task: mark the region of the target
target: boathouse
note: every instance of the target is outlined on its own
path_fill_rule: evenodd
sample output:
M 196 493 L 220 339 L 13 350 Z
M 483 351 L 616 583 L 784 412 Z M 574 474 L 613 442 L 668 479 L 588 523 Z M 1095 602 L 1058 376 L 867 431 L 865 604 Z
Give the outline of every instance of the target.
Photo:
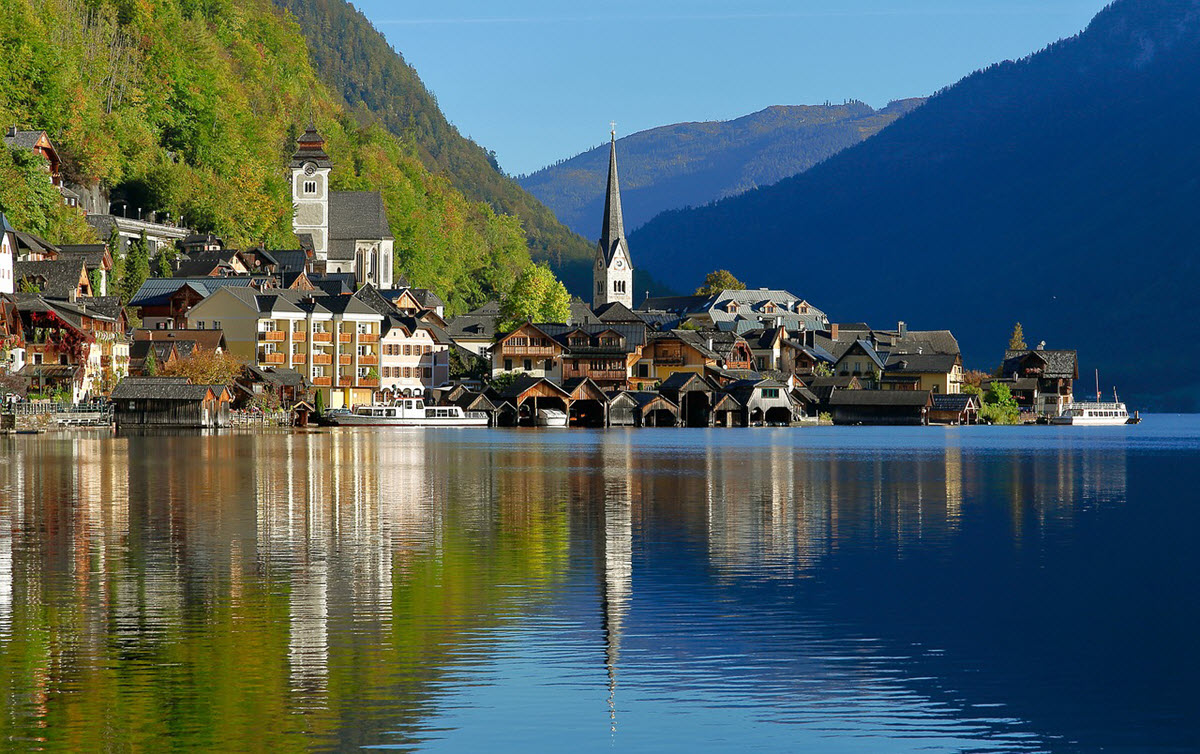
M 118 428 L 137 426 L 161 426 L 187 428 L 229 427 L 231 395 L 226 386 L 192 385 L 184 378 L 126 378 L 112 391 L 111 398 L 114 408 L 114 419 Z
M 832 392 L 829 402 L 834 424 L 843 425 L 865 424 L 884 425 L 919 425 L 927 423 L 929 409 L 931 405 L 931 393 L 927 391 L 901 390 L 839 390 Z
M 978 395 L 964 393 L 952 394 L 944 394 L 934 393 L 931 397 L 931 405 L 928 413 L 929 423 L 934 424 L 970 425 L 977 423 L 981 406 Z
M 523 425 L 535 425 L 538 409 L 557 409 L 569 415 L 571 402 L 570 393 L 544 377 L 536 377 L 521 373 L 512 384 L 502 389 L 498 394 L 499 400 L 506 401 L 516 408 L 517 422 Z
M 702 375 L 686 372 L 675 372 L 659 386 L 659 393 L 679 407 L 680 422 L 689 427 L 711 427 L 714 396 L 718 391 L 715 385 Z

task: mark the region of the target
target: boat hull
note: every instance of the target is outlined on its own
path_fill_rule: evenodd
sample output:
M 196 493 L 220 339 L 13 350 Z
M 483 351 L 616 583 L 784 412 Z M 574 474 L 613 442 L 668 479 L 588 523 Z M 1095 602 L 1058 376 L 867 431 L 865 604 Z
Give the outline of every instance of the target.
M 485 418 L 466 417 L 462 418 L 404 418 L 370 417 L 349 415 L 336 417 L 330 421 L 335 426 L 384 426 L 407 427 L 486 427 L 489 421 Z

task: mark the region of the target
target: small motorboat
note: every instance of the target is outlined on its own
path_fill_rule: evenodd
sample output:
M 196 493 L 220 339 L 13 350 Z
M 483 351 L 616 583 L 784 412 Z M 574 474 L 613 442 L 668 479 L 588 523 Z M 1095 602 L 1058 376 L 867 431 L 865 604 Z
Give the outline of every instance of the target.
M 536 416 L 536 420 L 537 426 L 546 427 L 553 427 L 564 428 L 568 426 L 568 415 L 563 411 L 556 409 L 538 409 Z

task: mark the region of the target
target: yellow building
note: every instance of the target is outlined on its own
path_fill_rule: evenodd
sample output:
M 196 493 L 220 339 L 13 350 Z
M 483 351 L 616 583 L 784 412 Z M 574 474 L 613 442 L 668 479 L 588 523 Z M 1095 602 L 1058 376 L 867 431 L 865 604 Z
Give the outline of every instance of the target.
M 880 385 L 883 389 L 904 390 L 919 390 L 942 394 L 957 394 L 962 392 L 963 376 L 962 360 L 959 354 L 922 353 L 910 354 L 893 354 L 888 358 L 882 376 Z
M 372 402 L 379 385 L 379 341 L 382 316 L 355 296 L 315 295 L 310 292 L 273 289 L 262 292 L 247 288 L 224 287 L 218 290 L 188 311 L 188 328 L 223 330 L 228 351 L 239 358 L 257 365 L 293 369 L 301 373 L 310 386 L 322 393 L 326 407 L 337 408 Z

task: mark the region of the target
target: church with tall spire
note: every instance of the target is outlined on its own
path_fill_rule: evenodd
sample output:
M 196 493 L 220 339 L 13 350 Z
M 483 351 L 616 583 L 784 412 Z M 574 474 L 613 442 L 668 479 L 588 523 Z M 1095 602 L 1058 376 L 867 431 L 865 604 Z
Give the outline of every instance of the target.
M 633 268 L 623 224 L 617 169 L 614 126 L 611 134 L 609 172 L 602 228 L 596 252 L 593 271 L 594 285 L 592 306 L 595 310 L 610 303 L 619 302 L 633 309 Z

